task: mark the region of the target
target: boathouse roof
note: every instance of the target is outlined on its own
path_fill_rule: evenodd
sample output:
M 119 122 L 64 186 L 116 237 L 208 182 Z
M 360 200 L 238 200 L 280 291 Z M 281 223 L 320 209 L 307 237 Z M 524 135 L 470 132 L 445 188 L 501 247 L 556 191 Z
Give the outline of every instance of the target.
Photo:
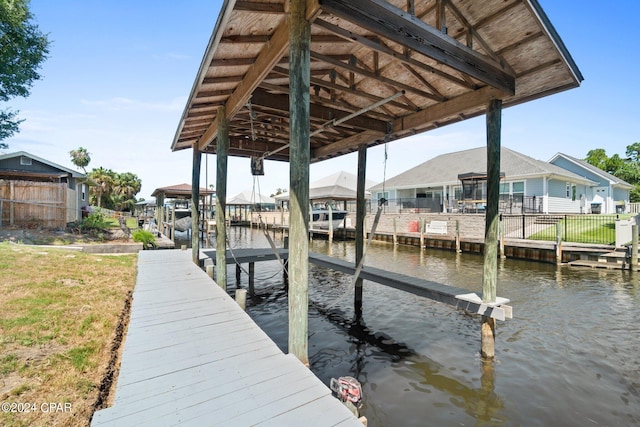
M 582 75 L 537 0 L 430 0 L 417 2 L 401 0 L 307 0 L 307 16 L 311 24 L 310 126 L 311 161 L 315 162 L 354 151 L 362 144 L 372 146 L 484 114 L 489 100 L 499 98 L 507 107 L 580 86 Z M 230 156 L 260 156 L 275 160 L 289 160 L 289 37 L 288 0 L 225 1 L 195 79 L 171 146 L 174 151 L 196 147 L 207 153 L 216 153 L 217 117 L 219 107 L 224 107 L 230 123 Z
M 184 183 L 182 184 L 174 185 L 155 189 L 151 195 L 152 197 L 156 197 L 162 194 L 167 198 L 173 198 L 178 199 L 191 198 L 192 194 L 191 192 L 192 186 L 189 184 Z M 215 194 L 215 191 L 200 187 L 199 192 L 200 196 Z

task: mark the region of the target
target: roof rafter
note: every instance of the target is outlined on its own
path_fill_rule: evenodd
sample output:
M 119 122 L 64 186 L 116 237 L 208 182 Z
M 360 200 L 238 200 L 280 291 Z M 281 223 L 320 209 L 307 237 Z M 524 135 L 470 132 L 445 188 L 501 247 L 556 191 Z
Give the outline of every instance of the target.
M 372 32 L 376 32 L 397 43 L 438 61 L 462 73 L 477 79 L 510 95 L 515 95 L 515 76 L 504 70 L 490 58 L 470 49 L 456 40 L 443 34 L 422 21 L 414 18 L 406 12 L 382 0 L 319 0 L 322 9 L 342 18 L 350 21 Z
M 427 65 L 392 49 L 380 41 L 361 36 L 320 19 L 317 19 L 314 24 L 333 32 L 342 37 L 378 52 L 389 56 L 403 63 L 420 69 L 426 72 L 435 74 L 463 87 L 468 88 L 475 89 L 476 87 L 462 79 L 460 79 L 439 69 Z

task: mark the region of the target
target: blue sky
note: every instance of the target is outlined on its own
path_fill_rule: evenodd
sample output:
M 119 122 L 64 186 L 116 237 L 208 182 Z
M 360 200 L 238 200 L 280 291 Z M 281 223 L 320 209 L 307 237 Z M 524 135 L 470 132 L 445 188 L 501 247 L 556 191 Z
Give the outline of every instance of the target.
M 134 172 L 142 179 L 142 191 L 138 196 L 148 199 L 155 188 L 191 182 L 191 150 L 172 152 L 170 146 L 220 8 L 221 0 L 156 1 L 86 0 L 31 0 L 31 9 L 39 26 L 53 40 L 50 56 L 41 69 L 43 80 L 36 81 L 28 98 L 11 100 L 9 107 L 20 110 L 20 117 L 26 119 L 19 134 L 7 140 L 9 151 L 26 151 L 71 168 L 69 151 L 80 146 L 87 148 L 93 157 L 89 169 L 102 166 L 118 172 Z M 637 18 L 640 14 L 640 1 L 624 0 L 605 4 L 592 0 L 539 0 L 585 78 L 582 87 L 504 110 L 502 122 L 502 145 L 541 160 L 548 160 L 559 151 L 582 159 L 590 149 L 604 148 L 609 155 L 624 155 L 627 145 L 640 141 L 639 96 L 640 49 L 636 45 Z M 443 153 L 478 147 L 485 145 L 485 121 L 484 116 L 389 144 L 386 174 L 388 178 Z M 280 187 L 288 188 L 288 163 L 267 161 L 259 185 L 262 193 L 268 195 Z M 228 195 L 232 196 L 254 185 L 248 159 L 230 158 Z M 354 154 L 311 165 L 311 182 L 341 170 L 356 173 L 357 159 Z M 377 182 L 383 181 L 384 148 L 380 146 L 368 150 L 367 179 Z M 215 156 L 203 156 L 202 187 L 206 182 L 215 184 Z

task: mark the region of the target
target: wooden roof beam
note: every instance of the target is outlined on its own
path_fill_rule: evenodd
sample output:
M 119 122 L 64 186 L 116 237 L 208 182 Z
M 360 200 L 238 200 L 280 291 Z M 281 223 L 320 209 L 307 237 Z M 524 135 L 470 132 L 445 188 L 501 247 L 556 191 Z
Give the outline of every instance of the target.
M 363 46 L 372 49 L 373 51 L 385 54 L 404 64 L 418 68 L 426 72 L 434 74 L 460 86 L 471 89 L 476 89 L 475 85 L 471 84 L 464 80 L 436 68 L 430 66 L 394 50 L 380 41 L 365 37 L 341 28 L 335 25 L 317 18 L 314 24 L 333 32 L 342 37 L 348 40 L 358 43 Z
M 462 114 L 467 110 L 486 105 L 492 99 L 503 99 L 507 94 L 490 86 L 486 86 L 473 92 L 470 92 L 441 103 L 437 104 L 415 113 L 396 119 L 393 125 L 393 133 L 409 131 L 415 129 L 420 129 L 431 123 L 435 123 L 455 115 Z
M 323 87 L 338 92 L 344 92 L 359 97 L 374 101 L 375 102 L 382 100 L 384 98 L 369 94 L 368 92 L 361 91 L 331 82 L 316 78 L 311 77 L 310 82 L 312 87 L 317 86 Z M 392 101 L 388 104 L 409 111 L 415 111 L 409 106 L 397 101 Z M 272 71 L 288 76 L 288 69 L 276 66 Z M 339 76 L 341 74 L 335 73 Z
M 251 99 L 252 105 L 265 107 L 287 112 L 289 108 L 289 96 L 269 93 L 258 88 L 253 94 Z M 357 116 L 345 122 L 345 125 L 365 130 L 374 130 L 384 132 L 387 128 L 387 123 L 368 117 Z M 310 107 L 310 117 L 324 121 L 335 119 L 339 119 L 350 114 L 350 113 L 333 108 L 329 108 L 313 104 Z
M 396 88 L 395 90 L 401 89 L 415 94 L 422 97 L 436 101 L 441 101 L 443 100 L 439 97 L 409 85 L 404 84 L 371 71 L 366 70 L 354 65 L 340 61 L 329 56 L 320 54 L 311 50 L 311 58 L 323 62 L 331 64 L 364 77 L 376 80 L 386 85 L 390 85 Z
M 384 138 L 385 132 L 365 131 L 339 141 L 312 150 L 311 155 L 311 161 L 313 162 L 321 160 L 330 156 L 338 152 L 347 152 L 354 151 L 360 144 L 367 144 L 376 139 L 380 138 Z
M 413 18 L 410 14 L 382 0 L 318 0 L 322 9 L 424 55 L 510 95 L 515 95 L 515 77 L 490 58 L 476 52 L 418 19 Z

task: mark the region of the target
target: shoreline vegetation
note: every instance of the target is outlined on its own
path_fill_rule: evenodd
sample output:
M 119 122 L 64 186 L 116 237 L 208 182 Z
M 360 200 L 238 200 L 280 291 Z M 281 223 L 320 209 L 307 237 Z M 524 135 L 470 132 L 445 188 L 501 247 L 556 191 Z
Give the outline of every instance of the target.
M 88 426 L 94 411 L 102 405 L 106 406 L 112 379 L 116 373 L 118 354 L 128 318 L 129 306 L 136 276 L 136 254 L 116 255 L 94 254 L 61 249 L 53 245 L 48 247 L 17 244 L 6 241 L 0 244 L 0 324 L 0 401 L 3 405 L 0 414 L 0 425 L 7 427 L 22 426 Z

